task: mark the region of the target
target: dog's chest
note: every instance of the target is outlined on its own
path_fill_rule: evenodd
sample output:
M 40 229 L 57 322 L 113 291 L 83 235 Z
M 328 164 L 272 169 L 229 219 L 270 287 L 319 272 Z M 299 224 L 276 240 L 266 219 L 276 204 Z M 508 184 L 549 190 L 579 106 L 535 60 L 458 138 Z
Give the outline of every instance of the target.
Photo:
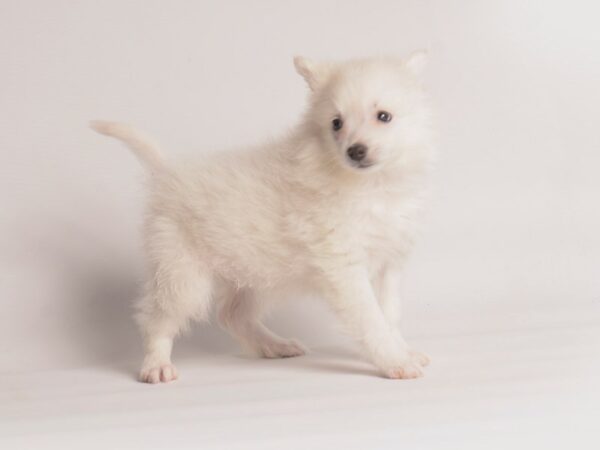
M 388 195 L 382 195 L 377 198 L 369 198 L 356 206 L 354 217 L 349 219 L 350 227 L 348 233 L 349 244 L 360 248 L 369 259 L 392 259 L 406 254 L 412 245 L 415 228 L 416 211 L 409 199 L 401 199 Z
M 403 234 L 402 225 L 402 216 L 399 211 L 399 206 L 392 203 L 380 200 L 372 200 L 369 205 L 365 205 L 363 212 L 360 216 L 362 219 L 361 234 L 367 249 L 377 250 L 383 247 L 396 247 L 401 239 Z
M 294 207 L 286 216 L 286 235 L 294 237 L 289 241 L 307 247 L 313 257 L 317 257 L 325 261 L 337 261 L 341 258 L 345 263 L 361 261 L 378 265 L 387 261 L 402 259 L 412 247 L 417 213 L 416 200 L 413 196 L 396 192 L 363 190 L 350 192 L 336 193 L 332 195 L 323 195 L 320 202 L 309 204 L 303 203 L 304 207 Z

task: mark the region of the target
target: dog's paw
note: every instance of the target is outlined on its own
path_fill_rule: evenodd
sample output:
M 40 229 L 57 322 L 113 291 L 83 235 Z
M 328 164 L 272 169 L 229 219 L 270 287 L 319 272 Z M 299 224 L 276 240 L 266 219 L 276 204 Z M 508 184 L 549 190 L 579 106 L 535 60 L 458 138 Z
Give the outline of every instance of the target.
M 382 370 L 384 376 L 391 379 L 412 379 L 422 377 L 423 373 L 421 365 L 411 359 L 410 359 L 405 362 L 386 368 Z
M 424 367 L 430 364 L 430 359 L 426 354 L 417 351 L 411 350 L 410 352 L 410 356 L 412 360 L 421 366 Z
M 262 344 L 258 350 L 259 356 L 266 358 L 286 358 L 300 356 L 306 354 L 307 350 L 300 342 L 290 339 L 291 340 L 272 341 Z
M 140 372 L 139 381 L 147 383 L 156 384 L 160 382 L 166 383 L 177 379 L 178 375 L 177 371 L 174 365 L 167 363 L 169 364 L 156 365 L 144 366 Z

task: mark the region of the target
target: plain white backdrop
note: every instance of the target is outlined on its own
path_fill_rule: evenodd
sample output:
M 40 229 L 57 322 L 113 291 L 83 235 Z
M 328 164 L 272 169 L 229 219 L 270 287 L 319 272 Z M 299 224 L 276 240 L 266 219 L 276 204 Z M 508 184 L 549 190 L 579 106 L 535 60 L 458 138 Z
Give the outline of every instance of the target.
M 139 227 L 143 202 L 142 171 L 127 150 L 87 130 L 88 119 L 103 118 L 131 122 L 157 137 L 167 155 L 200 155 L 207 149 L 241 146 L 277 135 L 293 125 L 303 110 L 306 87 L 292 67 L 292 57 L 298 54 L 323 60 L 376 55 L 404 55 L 421 47 L 431 51 L 426 81 L 437 111 L 440 159 L 429 213 L 419 245 L 407 271 L 404 292 L 404 321 L 408 336 L 416 339 L 526 329 L 544 326 L 598 327 L 600 305 L 600 30 L 597 23 L 600 12 L 596 2 L 446 1 L 195 1 L 0 1 L 0 7 L 0 370 L 7 374 L 38 370 L 127 365 L 120 377 L 131 377 L 142 355 L 129 311 L 141 265 Z M 273 318 L 275 328 L 317 347 L 342 343 L 326 310 L 313 300 L 297 299 Z M 214 326 L 198 328 L 176 348 L 175 355 L 202 360 L 204 354 L 237 354 L 236 346 Z

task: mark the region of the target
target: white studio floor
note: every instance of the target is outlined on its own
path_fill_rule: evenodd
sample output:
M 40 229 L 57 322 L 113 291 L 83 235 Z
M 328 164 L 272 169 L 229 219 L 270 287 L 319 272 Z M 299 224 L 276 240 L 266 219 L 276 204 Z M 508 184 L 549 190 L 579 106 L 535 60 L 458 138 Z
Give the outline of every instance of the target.
M 428 352 L 433 360 L 424 378 L 408 382 L 380 379 L 369 365 L 357 359 L 350 350 L 339 348 L 314 348 L 307 357 L 284 360 L 258 360 L 232 355 L 203 355 L 178 361 L 181 378 L 173 384 L 153 386 L 135 383 L 133 362 L 109 369 L 102 367 L 0 374 L 0 449 L 72 448 L 209 448 L 312 449 L 317 448 L 494 449 L 589 449 L 600 449 L 600 391 L 598 387 L 600 344 L 600 321 L 595 307 L 551 323 L 539 323 L 517 330 L 412 339 L 415 346 Z

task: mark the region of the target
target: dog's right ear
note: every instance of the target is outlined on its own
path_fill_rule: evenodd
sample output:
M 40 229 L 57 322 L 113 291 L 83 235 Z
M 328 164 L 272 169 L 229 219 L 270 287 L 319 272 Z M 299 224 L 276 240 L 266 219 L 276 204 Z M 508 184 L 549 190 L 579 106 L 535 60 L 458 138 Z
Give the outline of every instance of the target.
M 297 71 L 305 80 L 312 91 L 316 91 L 320 85 L 324 82 L 328 75 L 329 69 L 327 64 L 319 63 L 297 55 L 294 59 L 294 65 Z

